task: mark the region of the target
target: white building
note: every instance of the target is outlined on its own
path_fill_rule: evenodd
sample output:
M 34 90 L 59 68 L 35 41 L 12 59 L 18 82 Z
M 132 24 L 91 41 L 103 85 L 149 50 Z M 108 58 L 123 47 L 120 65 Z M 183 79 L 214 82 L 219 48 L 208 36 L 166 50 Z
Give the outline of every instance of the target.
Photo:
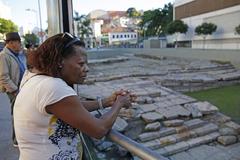
M 174 19 L 180 19 L 189 26 L 188 32 L 186 34 L 182 34 L 178 37 L 178 41 L 183 43 L 187 43 L 194 48 L 203 48 L 203 37 L 195 35 L 195 30 L 196 26 L 200 25 L 204 22 L 217 24 L 217 30 L 213 34 L 206 37 L 205 48 L 212 49 L 240 49 L 240 35 L 235 34 L 235 29 L 240 23 L 240 0 L 233 0 L 229 1 L 217 0 L 212 1 L 208 0 L 176 0 L 174 4 Z
M 102 35 L 101 31 L 101 27 L 103 24 L 103 20 L 95 20 L 91 22 L 91 27 L 93 31 L 93 36 L 96 37 L 101 37 Z
M 137 33 L 135 32 L 109 32 L 108 35 L 109 41 L 109 45 L 113 45 L 128 44 L 136 44 L 138 39 Z

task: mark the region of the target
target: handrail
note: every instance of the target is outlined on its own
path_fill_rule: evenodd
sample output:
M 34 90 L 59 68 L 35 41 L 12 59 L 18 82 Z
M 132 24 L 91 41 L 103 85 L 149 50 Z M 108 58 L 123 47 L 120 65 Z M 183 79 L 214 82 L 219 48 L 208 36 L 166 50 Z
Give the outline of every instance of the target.
M 140 144 L 135 141 L 134 141 L 120 133 L 112 129 L 112 130 L 108 133 L 107 138 L 116 143 L 120 145 L 124 148 L 131 152 L 134 156 L 135 155 L 144 160 L 169 160 L 168 158 L 164 157 L 161 155 Z

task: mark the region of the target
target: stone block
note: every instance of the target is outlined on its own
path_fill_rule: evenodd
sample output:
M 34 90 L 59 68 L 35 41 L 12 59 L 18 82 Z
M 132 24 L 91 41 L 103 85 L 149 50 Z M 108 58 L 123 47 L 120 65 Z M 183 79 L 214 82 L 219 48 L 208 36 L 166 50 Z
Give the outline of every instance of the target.
M 193 131 L 189 131 L 190 135 L 192 138 L 196 138 L 198 135 Z
M 160 107 L 155 111 L 161 114 L 167 119 L 173 119 L 178 117 L 178 113 L 172 111 L 167 107 Z
M 227 145 L 233 144 L 237 142 L 237 137 L 235 136 L 219 136 L 217 139 L 219 143 L 220 143 L 226 146 Z
M 184 126 L 178 126 L 180 127 L 175 127 L 176 131 L 176 133 L 188 132 L 189 131 L 188 127 Z
M 139 109 L 141 109 L 142 113 L 154 111 L 157 109 L 157 106 L 153 104 L 143 104 L 145 105 L 141 105 L 140 104 Z
M 196 128 L 203 126 L 205 123 L 206 125 L 206 122 L 200 119 L 192 119 L 184 122 L 184 126 L 187 126 L 190 130 Z
M 223 125 L 230 128 L 232 128 L 238 132 L 239 135 L 240 133 L 240 125 L 232 121 L 228 122 Z
M 154 122 L 158 120 L 162 120 L 163 119 L 163 115 L 160 114 L 155 112 L 147 112 L 149 113 L 145 113 L 141 115 L 141 118 L 147 123 L 149 123 Z
M 216 113 L 218 110 L 219 109 L 215 106 L 214 106 L 208 102 L 206 101 L 204 102 L 200 102 L 194 103 L 194 106 L 197 107 L 198 110 L 203 114 L 207 114 Z
M 155 151 L 161 155 L 166 156 L 167 156 L 167 152 L 168 153 L 166 149 L 165 148 L 161 148 L 156 150 Z
M 159 130 L 161 126 L 160 122 L 156 122 L 152 123 L 151 123 L 147 125 L 146 125 L 144 130 L 147 131 L 155 131 Z
M 120 132 L 124 131 L 128 125 L 128 123 L 123 119 L 119 117 L 118 116 L 113 126 L 113 130 L 114 129 Z
M 138 136 L 139 139 L 143 142 L 158 138 L 160 137 L 159 131 L 155 131 L 157 132 L 149 132 L 143 133 Z
M 166 146 L 172 144 L 176 143 L 177 142 L 175 137 L 171 135 L 170 136 L 166 136 L 159 139 L 160 145 L 160 147 Z
M 191 114 L 193 118 L 202 117 L 202 114 L 198 108 L 191 104 L 185 104 L 184 107 L 185 108 L 190 112 L 191 112 Z
M 231 118 L 219 112 L 218 112 L 215 114 L 211 115 L 211 119 L 209 119 L 209 121 L 214 123 L 217 124 L 221 125 L 222 124 L 230 121 L 231 119 Z
M 141 104 L 150 104 L 154 103 L 154 99 L 150 97 L 146 96 L 138 96 L 136 100 L 136 103 Z
M 189 144 L 185 142 L 180 142 L 178 143 L 164 147 L 166 149 L 167 153 L 167 155 L 172 155 L 186 150 L 189 149 Z
M 160 107 L 156 110 L 156 111 L 160 113 L 167 119 L 173 119 L 178 117 L 179 116 L 183 116 L 185 117 L 190 116 L 191 113 L 187 110 L 181 106 L 179 105 L 174 105 L 176 106 Z
M 226 136 L 230 135 L 231 137 L 231 135 L 236 136 L 238 135 L 237 131 L 232 128 L 226 127 L 222 128 L 220 128 L 219 131 L 221 135 L 222 136 Z
M 184 121 L 179 119 L 177 119 L 173 120 L 163 121 L 163 124 L 167 127 L 174 127 L 182 125 Z
M 167 136 L 173 134 L 177 133 L 175 132 L 177 131 L 173 128 L 164 128 L 159 131 L 152 132 L 148 132 L 140 134 L 138 138 L 143 142 L 151 140 L 162 137 Z
M 156 149 L 161 147 L 161 145 L 158 139 L 154 139 L 156 140 L 153 140 L 142 143 L 140 143 L 146 147 L 150 148 L 151 149 Z
M 211 140 L 216 140 L 220 135 L 220 133 L 218 132 L 213 132 L 213 133 L 206 135 L 209 136 L 213 139 Z
M 190 138 L 191 136 L 190 132 L 184 132 L 182 133 L 173 135 L 176 139 L 177 142 L 184 141 Z
M 206 140 L 204 137 L 196 137 L 198 138 L 194 138 L 187 141 L 185 142 L 189 144 L 190 148 L 195 147 L 200 145 L 205 144 Z
M 177 133 L 176 132 L 175 128 L 174 128 L 168 127 L 170 128 L 165 128 L 160 131 L 159 132 L 159 133 L 161 136 L 162 137 L 173 134 Z
M 183 107 L 179 105 L 175 105 L 177 106 L 173 106 L 170 108 L 172 112 L 174 112 L 178 113 L 179 116 L 182 116 L 187 117 L 191 115 L 191 113 Z
M 193 130 L 198 136 L 203 136 L 210 133 L 214 132 L 218 130 L 218 126 L 212 123 L 210 123 L 204 126 Z

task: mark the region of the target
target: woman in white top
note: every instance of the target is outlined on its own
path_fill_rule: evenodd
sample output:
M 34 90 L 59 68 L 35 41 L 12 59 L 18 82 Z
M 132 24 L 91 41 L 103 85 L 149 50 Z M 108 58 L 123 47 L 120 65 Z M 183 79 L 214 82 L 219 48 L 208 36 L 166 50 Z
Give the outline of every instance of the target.
M 84 49 L 84 43 L 77 38 L 68 33 L 63 34 L 58 34 L 48 39 L 35 51 L 29 54 L 28 63 L 31 67 L 31 73 L 25 75 L 21 84 L 21 88 L 16 100 L 14 110 L 14 121 L 17 139 L 20 151 L 20 160 L 53 160 L 66 159 L 77 160 L 82 159 L 82 147 L 79 135 L 79 131 L 96 138 L 100 138 L 108 133 L 117 117 L 119 110 L 123 107 L 130 106 L 134 96 L 129 93 L 122 90 L 115 93 L 102 101 L 104 107 L 112 106 L 110 110 L 99 118 L 92 116 L 89 111 L 97 110 L 100 107 L 96 101 L 81 101 L 73 89 L 73 84 L 82 84 L 87 75 L 88 70 L 87 61 L 87 56 Z

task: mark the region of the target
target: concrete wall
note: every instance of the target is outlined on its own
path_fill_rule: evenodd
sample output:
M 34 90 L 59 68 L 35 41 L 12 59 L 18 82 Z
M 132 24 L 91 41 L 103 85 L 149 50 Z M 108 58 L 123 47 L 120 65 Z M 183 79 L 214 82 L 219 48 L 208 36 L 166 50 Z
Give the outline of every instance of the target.
M 166 48 L 167 42 L 166 40 L 152 39 L 150 40 L 144 40 L 144 44 L 143 42 L 144 48 Z
M 217 31 L 213 33 L 213 34 L 206 37 L 205 46 L 206 49 L 240 49 L 239 45 L 240 41 L 240 35 L 235 34 L 235 27 L 239 25 L 240 23 L 240 5 L 235 5 L 235 6 L 209 12 L 202 14 L 194 16 L 188 17 L 182 19 L 189 27 L 188 32 L 185 34 L 180 34 L 178 37 L 178 41 L 188 41 L 192 42 L 192 48 L 203 48 L 204 45 L 203 38 L 200 36 L 195 35 L 195 29 L 196 27 L 204 22 L 210 23 L 209 22 L 213 23 L 217 25 Z M 177 17 L 177 15 L 174 16 Z M 178 4 L 180 3 L 179 1 Z

